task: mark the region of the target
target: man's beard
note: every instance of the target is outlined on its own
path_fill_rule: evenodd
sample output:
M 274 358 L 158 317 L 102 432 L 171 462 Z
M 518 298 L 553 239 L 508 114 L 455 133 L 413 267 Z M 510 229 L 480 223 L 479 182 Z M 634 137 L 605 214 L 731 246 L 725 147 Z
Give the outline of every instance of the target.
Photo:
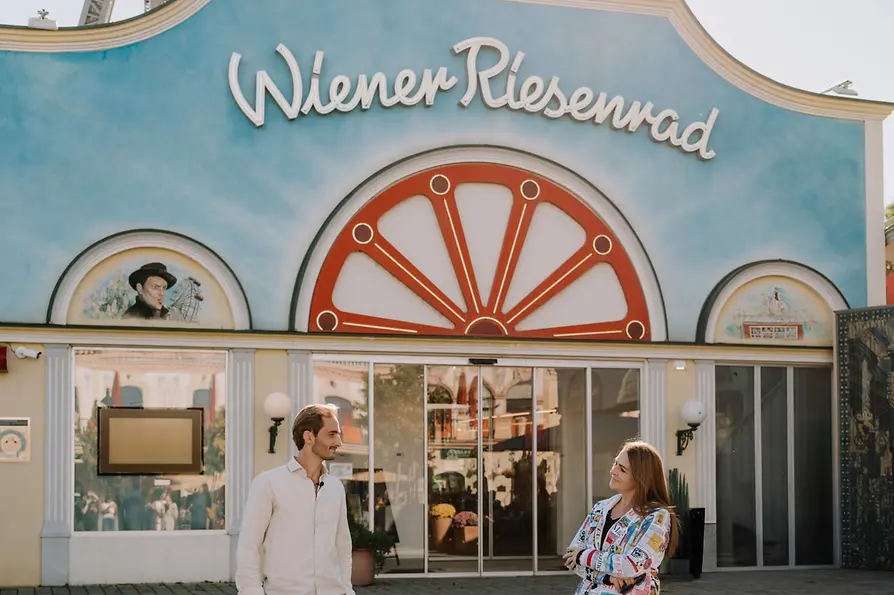
M 328 447 L 325 447 L 319 444 L 314 444 L 312 447 L 312 452 L 319 457 L 324 460 L 333 460 L 335 457 L 335 452 L 331 451 Z

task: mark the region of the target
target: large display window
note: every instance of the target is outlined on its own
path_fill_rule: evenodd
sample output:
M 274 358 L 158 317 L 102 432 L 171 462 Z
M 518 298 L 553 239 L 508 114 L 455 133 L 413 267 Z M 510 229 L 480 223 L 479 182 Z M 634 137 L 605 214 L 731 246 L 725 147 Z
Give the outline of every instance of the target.
M 156 531 L 193 531 L 224 530 L 226 526 L 225 505 L 227 479 L 226 472 L 226 403 L 227 353 L 214 351 L 105 349 L 74 349 L 74 501 L 73 528 L 76 532 Z M 98 445 L 97 409 L 119 407 L 173 409 L 198 408 L 202 410 L 202 429 L 204 470 L 202 474 L 119 475 L 98 475 Z M 163 442 L 166 436 L 160 435 L 156 439 Z

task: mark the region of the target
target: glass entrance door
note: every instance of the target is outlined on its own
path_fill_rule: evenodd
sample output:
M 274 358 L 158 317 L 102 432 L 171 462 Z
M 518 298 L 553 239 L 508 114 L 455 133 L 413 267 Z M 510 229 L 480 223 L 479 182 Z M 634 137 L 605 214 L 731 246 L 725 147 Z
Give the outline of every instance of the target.
M 430 521 L 427 564 L 429 573 L 507 573 L 533 572 L 536 472 L 534 458 L 534 408 L 533 368 L 526 367 L 428 366 L 426 370 L 427 418 L 427 448 Z
M 537 475 L 534 457 L 533 368 L 483 367 L 479 376 L 483 397 L 480 401 L 481 419 L 479 426 L 481 436 L 482 502 L 482 573 L 533 571 L 535 507 L 537 486 Z
M 639 368 L 624 365 L 580 366 L 525 366 L 519 361 L 500 366 L 468 366 L 461 359 L 427 366 L 422 358 L 404 358 L 402 363 L 318 360 L 314 362 L 315 400 L 339 406 L 345 445 L 330 468 L 345 484 L 350 514 L 370 529 L 391 534 L 398 541 L 386 560 L 384 574 L 490 575 L 565 572 L 561 556 L 594 501 L 610 495 L 607 484 L 610 464 L 621 442 L 639 433 Z
M 473 366 L 426 366 L 426 393 L 428 488 L 429 525 L 427 555 L 427 573 L 480 573 L 480 520 L 481 469 L 479 453 L 481 440 L 478 423 L 480 410 L 480 368 Z

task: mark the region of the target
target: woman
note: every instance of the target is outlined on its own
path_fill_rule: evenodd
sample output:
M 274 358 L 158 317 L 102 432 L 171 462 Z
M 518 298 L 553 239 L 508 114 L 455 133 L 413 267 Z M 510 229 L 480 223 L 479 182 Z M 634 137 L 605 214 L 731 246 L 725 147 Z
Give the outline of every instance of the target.
M 624 445 L 616 457 L 611 470 L 609 487 L 618 493 L 611 498 L 598 502 L 585 520 L 564 556 L 566 567 L 582 578 L 575 593 L 579 595 L 615 595 L 619 593 L 634 595 L 659 595 L 658 569 L 664 557 L 672 555 L 677 545 L 679 533 L 679 523 L 669 504 L 669 494 L 661 457 L 651 444 L 633 440 Z
M 101 524 L 99 529 L 102 531 L 118 531 L 118 509 L 116 501 L 109 495 L 107 495 L 100 505 Z

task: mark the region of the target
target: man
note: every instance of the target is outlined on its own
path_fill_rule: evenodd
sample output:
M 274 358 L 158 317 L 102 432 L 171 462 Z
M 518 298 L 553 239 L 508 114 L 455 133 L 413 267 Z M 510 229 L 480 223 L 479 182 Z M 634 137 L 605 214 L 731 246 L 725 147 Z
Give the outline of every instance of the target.
M 253 480 L 245 507 L 237 550 L 236 586 L 240 595 L 354 595 L 351 580 L 352 543 L 348 527 L 345 491 L 341 483 L 327 473 L 323 463 L 334 459 L 338 448 L 342 445 L 336 407 L 331 405 L 310 405 L 301 410 L 294 420 L 292 435 L 299 454 L 285 465 L 262 473 Z M 260 562 L 262 549 L 265 559 L 263 571 Z
M 123 313 L 122 318 L 155 319 L 166 319 L 170 311 L 164 305 L 167 291 L 175 285 L 177 281 L 176 277 L 169 273 L 166 266 L 161 263 L 147 263 L 129 275 L 128 281 L 130 285 L 137 293 L 136 300 L 134 304 Z
M 212 500 L 208 484 L 204 482 L 200 490 L 193 494 L 189 502 L 190 520 L 191 529 L 196 530 L 203 530 L 208 528 L 209 514 L 212 504 Z

